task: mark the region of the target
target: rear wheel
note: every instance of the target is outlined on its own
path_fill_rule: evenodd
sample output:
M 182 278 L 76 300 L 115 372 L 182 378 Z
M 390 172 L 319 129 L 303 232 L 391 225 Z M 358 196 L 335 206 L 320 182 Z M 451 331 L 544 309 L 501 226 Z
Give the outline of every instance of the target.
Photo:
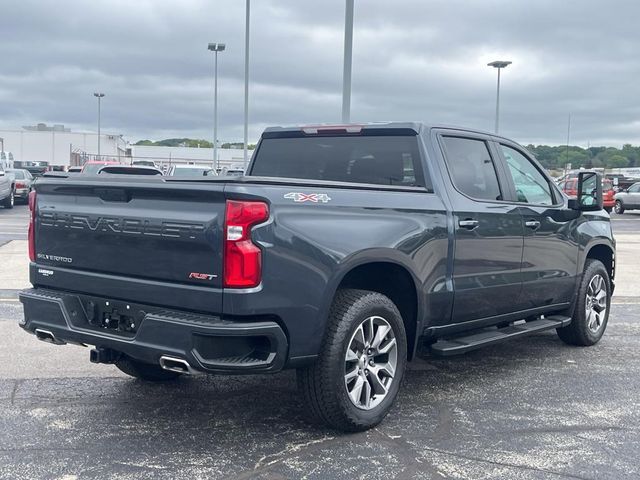
M 623 214 L 625 210 L 624 207 L 624 206 L 620 200 L 616 200 L 614 208 L 615 213 L 618 214 Z
M 13 208 L 15 201 L 15 192 L 13 188 L 12 188 L 8 197 L 7 196 L 3 202 L 3 204 L 4 208 L 9 209 Z
M 345 289 L 338 292 L 331 309 L 326 334 L 320 355 L 314 364 L 298 371 L 298 384 L 313 419 L 321 421 L 334 428 L 345 431 L 362 431 L 373 427 L 382 421 L 389 411 L 398 392 L 406 364 L 407 344 L 403 321 L 395 304 L 387 297 L 379 293 L 370 291 Z
M 572 345 L 585 346 L 593 345 L 599 341 L 604 333 L 608 320 L 611 298 L 611 285 L 607 270 L 599 260 L 587 259 L 575 306 L 572 321 L 568 326 L 557 329 L 558 336 L 565 342 Z
M 180 373 L 162 369 L 159 365 L 147 363 L 124 356 L 115 362 L 116 367 L 124 373 L 133 377 L 147 381 L 158 382 L 167 381 L 175 379 L 181 375 Z

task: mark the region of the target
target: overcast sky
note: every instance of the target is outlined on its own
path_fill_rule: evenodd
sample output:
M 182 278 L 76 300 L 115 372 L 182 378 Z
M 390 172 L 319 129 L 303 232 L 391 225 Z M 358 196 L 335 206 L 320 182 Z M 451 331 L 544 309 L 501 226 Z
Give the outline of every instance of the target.
M 420 120 L 493 130 L 496 71 L 485 64 L 501 58 L 514 62 L 502 74 L 501 133 L 522 143 L 566 143 L 568 114 L 572 115 L 571 144 L 584 145 L 640 143 L 640 3 L 636 0 L 463 0 L 355 0 L 352 121 Z M 195 137 L 213 139 L 213 54 L 205 49 L 208 42 L 226 42 L 227 50 L 219 56 L 219 138 L 223 141 L 242 140 L 243 111 L 244 0 L 2 0 L 0 36 L 0 127 L 19 127 L 40 122 L 65 124 L 75 129 L 96 130 L 96 91 L 104 91 L 102 125 L 106 131 L 124 134 L 131 142 L 142 138 Z M 251 9 L 250 76 L 250 139 L 256 140 L 264 126 L 340 121 L 344 16 L 344 0 L 253 0 Z

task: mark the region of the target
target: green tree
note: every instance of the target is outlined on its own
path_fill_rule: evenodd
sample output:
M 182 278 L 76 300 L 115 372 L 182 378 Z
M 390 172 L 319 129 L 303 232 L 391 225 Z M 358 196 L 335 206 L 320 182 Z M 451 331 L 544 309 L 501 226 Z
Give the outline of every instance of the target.
M 607 167 L 612 168 L 623 168 L 628 166 L 629 160 L 624 156 L 620 154 L 616 154 L 608 158 L 607 163 Z

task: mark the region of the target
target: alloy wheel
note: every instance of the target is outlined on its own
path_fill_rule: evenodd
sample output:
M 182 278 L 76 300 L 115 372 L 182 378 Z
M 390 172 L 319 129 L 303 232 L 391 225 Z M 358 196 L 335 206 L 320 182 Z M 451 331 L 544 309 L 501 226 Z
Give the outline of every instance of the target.
M 596 333 L 601 329 L 604 324 L 607 312 L 607 305 L 608 295 L 606 282 L 599 273 L 591 279 L 587 288 L 585 304 L 585 312 L 588 328 L 592 333 Z
M 393 381 L 396 371 L 398 359 L 398 349 L 395 335 L 393 329 L 387 320 L 379 316 L 372 316 L 365 319 L 355 330 L 349 342 L 345 357 L 345 370 L 344 381 L 348 396 L 352 403 L 359 409 L 370 410 L 376 407 L 385 399 Z

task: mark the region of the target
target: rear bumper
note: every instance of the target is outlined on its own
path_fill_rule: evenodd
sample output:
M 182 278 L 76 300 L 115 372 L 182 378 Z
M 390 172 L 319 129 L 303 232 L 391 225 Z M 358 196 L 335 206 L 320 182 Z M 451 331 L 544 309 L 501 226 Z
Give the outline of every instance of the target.
M 24 307 L 24 319 L 19 326 L 31 334 L 49 332 L 55 339 L 56 343 L 77 343 L 115 350 L 140 361 L 158 364 L 163 356 L 186 360 L 193 370 L 211 373 L 223 373 L 232 374 L 274 372 L 282 369 L 286 361 L 288 346 L 287 338 L 281 327 L 274 321 L 230 321 L 214 316 L 196 314 L 93 297 L 89 297 L 37 288 L 22 291 L 18 296 Z M 118 309 L 114 318 L 127 319 L 127 327 L 134 325 L 128 332 L 105 327 L 103 322 L 104 309 L 114 310 Z M 109 305 L 103 309 L 99 305 Z
M 15 198 L 27 199 L 30 191 L 28 188 L 17 188 L 14 194 Z

